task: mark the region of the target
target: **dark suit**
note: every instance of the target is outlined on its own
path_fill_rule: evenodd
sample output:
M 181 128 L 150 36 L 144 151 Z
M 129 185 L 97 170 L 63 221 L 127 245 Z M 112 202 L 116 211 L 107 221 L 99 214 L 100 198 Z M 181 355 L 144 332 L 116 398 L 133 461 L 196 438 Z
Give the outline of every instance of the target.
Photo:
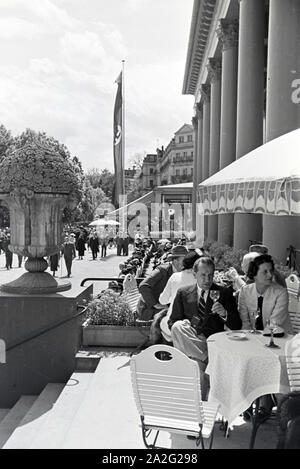
M 179 289 L 174 300 L 172 311 L 168 324 L 171 330 L 172 325 L 177 321 L 187 319 L 191 320 L 193 316 L 198 317 L 198 297 L 197 284 Z M 220 290 L 220 297 L 218 301 L 224 307 L 228 314 L 226 324 L 229 328 L 235 330 L 241 328 L 241 322 L 237 308 L 236 301 L 232 294 L 232 290 L 228 288 L 216 284 L 212 284 L 211 290 Z M 200 320 L 197 330 L 197 334 L 203 334 L 206 338 L 215 333 L 224 331 L 224 322 L 218 314 L 210 314 L 213 302 L 208 294 L 206 303 L 206 307 L 203 320 Z
M 141 298 L 139 301 L 137 308 L 138 317 L 143 320 L 149 320 L 153 318 L 154 314 L 158 312 L 158 310 L 154 308 L 154 305 L 158 303 L 160 294 L 164 289 L 166 285 L 168 280 L 174 272 L 173 273 L 173 269 L 172 264 L 163 264 L 153 270 L 151 274 L 144 280 L 143 280 L 139 286 L 139 290 L 141 294 Z

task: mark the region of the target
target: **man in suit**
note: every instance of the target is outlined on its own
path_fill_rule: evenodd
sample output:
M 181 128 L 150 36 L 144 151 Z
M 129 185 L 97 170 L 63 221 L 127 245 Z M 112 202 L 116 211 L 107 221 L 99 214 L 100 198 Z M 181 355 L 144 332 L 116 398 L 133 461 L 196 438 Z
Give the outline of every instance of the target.
M 237 307 L 236 301 L 233 295 L 232 289 L 218 285 L 213 282 L 215 266 L 213 260 L 208 257 L 202 257 L 195 262 L 193 269 L 197 284 L 179 289 L 174 300 L 172 311 L 168 324 L 171 330 L 172 339 L 174 346 L 190 357 L 197 360 L 201 371 L 204 373 L 207 365 L 208 354 L 207 349 L 207 338 L 211 335 L 215 333 L 224 331 L 224 325 L 231 329 L 238 329 L 242 326 Z M 214 290 L 219 291 L 219 299 L 215 302 L 210 298 L 210 292 Z M 205 387 L 209 384 L 203 381 L 201 386 Z M 204 397 L 207 390 L 203 390 Z
M 146 320 L 151 320 L 158 311 L 167 307 L 159 303 L 159 297 L 171 275 L 174 273 L 182 270 L 182 262 L 188 251 L 186 247 L 178 245 L 173 247 L 170 255 L 171 263 L 161 265 L 154 269 L 150 275 L 140 283 L 139 289 L 141 297 L 137 306 L 137 312 L 139 319 Z

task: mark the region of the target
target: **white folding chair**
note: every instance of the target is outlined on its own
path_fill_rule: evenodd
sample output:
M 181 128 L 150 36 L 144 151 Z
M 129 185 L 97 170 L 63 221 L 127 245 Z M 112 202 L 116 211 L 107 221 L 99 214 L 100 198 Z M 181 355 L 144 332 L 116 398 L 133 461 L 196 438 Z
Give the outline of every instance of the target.
M 299 333 L 290 340 L 286 343 L 285 348 L 285 353 L 287 369 L 288 377 L 291 391 L 293 392 L 295 391 L 300 392 L 300 333 Z
M 197 362 L 189 358 L 180 351 L 167 345 L 153 345 L 136 356 L 132 357 L 130 362 L 132 386 L 136 404 L 141 420 L 142 434 L 144 443 L 147 448 L 157 448 L 156 443 L 160 431 L 179 434 L 195 436 L 197 447 L 200 443 L 204 450 L 204 438 L 210 438 L 209 448 L 212 448 L 214 425 L 219 405 L 201 400 L 200 371 Z M 156 433 L 152 443 L 147 442 L 153 429 Z
M 136 280 L 134 276 L 130 274 L 127 274 L 124 279 L 123 282 L 123 289 L 122 296 L 127 299 L 126 300 L 131 310 L 135 313 L 139 298 L 141 296 L 138 289 Z
M 289 297 L 289 305 L 288 307 L 289 315 L 294 333 L 296 334 L 300 332 L 300 296 L 299 298 L 300 290 L 300 279 L 296 274 L 292 274 L 286 279 L 286 283 Z

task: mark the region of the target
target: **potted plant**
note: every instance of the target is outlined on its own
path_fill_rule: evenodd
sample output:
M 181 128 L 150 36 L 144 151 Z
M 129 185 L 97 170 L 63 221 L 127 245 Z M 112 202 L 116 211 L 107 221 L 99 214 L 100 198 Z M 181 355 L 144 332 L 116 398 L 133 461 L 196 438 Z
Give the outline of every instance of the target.
M 143 344 L 148 336 L 148 328 L 137 327 L 135 323 L 135 315 L 127 302 L 125 297 L 110 289 L 108 289 L 98 295 L 93 297 L 87 306 L 86 319 L 83 325 L 83 346 L 101 346 L 124 347 L 135 347 Z

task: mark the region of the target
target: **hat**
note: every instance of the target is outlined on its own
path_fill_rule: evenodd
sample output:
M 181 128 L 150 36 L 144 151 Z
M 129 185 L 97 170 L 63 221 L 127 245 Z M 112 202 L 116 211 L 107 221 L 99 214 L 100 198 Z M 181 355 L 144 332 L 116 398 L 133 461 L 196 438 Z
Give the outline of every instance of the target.
M 262 254 L 268 254 L 268 247 L 264 245 L 260 244 L 254 244 L 250 246 L 249 251 L 250 252 L 256 252 Z
M 173 247 L 170 253 L 170 258 L 172 259 L 184 256 L 188 253 L 188 249 L 185 246 L 181 245 L 177 245 Z

